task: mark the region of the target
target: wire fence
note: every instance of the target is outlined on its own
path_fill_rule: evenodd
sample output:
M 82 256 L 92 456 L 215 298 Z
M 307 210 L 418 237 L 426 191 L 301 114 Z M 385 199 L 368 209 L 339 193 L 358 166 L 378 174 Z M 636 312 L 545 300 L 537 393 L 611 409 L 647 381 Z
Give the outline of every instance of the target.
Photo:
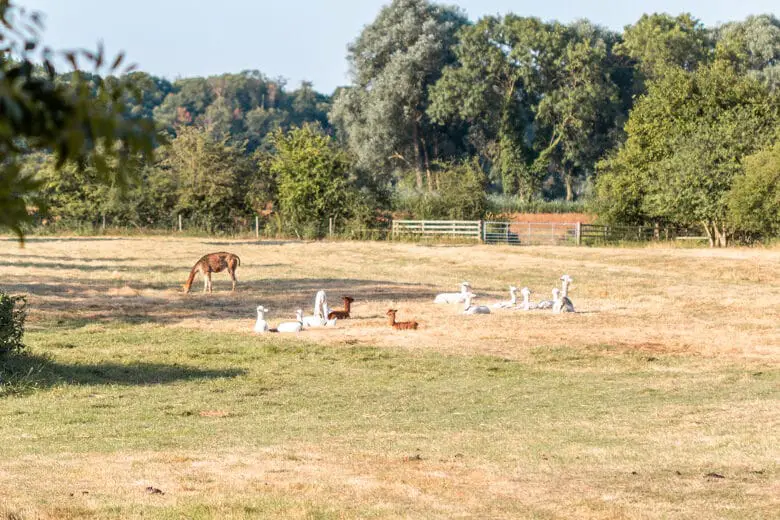
M 596 245 L 626 242 L 677 241 L 708 241 L 699 229 L 652 226 L 611 226 L 570 222 L 530 222 L 510 221 L 380 220 L 369 226 L 338 222 L 333 219 L 313 222 L 295 229 L 285 225 L 278 219 L 270 219 L 258 216 L 253 219 L 244 219 L 227 226 L 211 227 L 178 215 L 161 225 L 153 226 L 122 225 L 116 222 L 54 222 L 40 223 L 27 231 L 32 235 L 117 235 L 138 236 L 149 235 L 215 237 L 250 239 L 288 239 L 311 240 L 318 239 L 424 241 L 434 241 L 516 245 Z

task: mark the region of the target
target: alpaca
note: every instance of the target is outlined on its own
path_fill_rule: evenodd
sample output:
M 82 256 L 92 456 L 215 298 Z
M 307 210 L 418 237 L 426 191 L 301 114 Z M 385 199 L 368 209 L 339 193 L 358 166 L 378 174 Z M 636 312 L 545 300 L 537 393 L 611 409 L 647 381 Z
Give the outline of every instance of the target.
M 396 317 L 397 309 L 389 309 L 386 314 L 388 317 L 388 324 L 396 330 L 410 330 L 408 329 L 416 330 L 418 327 L 418 322 L 413 320 L 409 321 L 399 322 L 396 321 Z
M 302 329 L 302 324 L 303 312 L 300 308 L 296 312 L 296 321 L 286 322 L 279 323 L 276 328 L 276 331 L 280 333 L 299 333 Z
M 458 293 L 444 293 L 438 294 L 435 298 L 434 303 L 460 303 L 465 301 L 465 296 L 470 290 L 470 286 L 469 282 L 465 281 L 460 284 L 461 291 Z
M 184 286 L 185 293 L 189 293 L 196 275 L 199 273 L 204 277 L 204 288 L 203 292 L 212 292 L 212 285 L 211 274 L 220 272 L 226 269 L 232 280 L 232 291 L 235 291 L 237 281 L 235 273 L 238 266 L 240 266 L 240 259 L 237 255 L 226 252 L 218 252 L 205 255 L 194 265 Z
M 529 310 L 536 309 L 538 306 L 530 302 L 530 298 L 531 292 L 527 286 L 520 290 L 523 297 L 523 301 L 522 305 L 515 308 L 527 311 Z
M 316 294 L 313 311 L 313 315 L 309 316 L 304 316 L 302 322 L 304 327 L 331 327 L 335 326 L 336 318 L 330 319 L 331 320 L 326 319 L 330 311 L 327 302 L 326 294 L 324 290 L 320 290 Z
M 517 302 L 517 298 L 516 294 L 517 288 L 513 286 L 509 286 L 510 296 L 510 300 L 501 302 L 494 303 L 492 306 L 494 308 L 512 308 L 516 306 Z
M 269 331 L 269 327 L 264 315 L 269 310 L 262 306 L 257 306 L 257 320 L 254 329 L 254 333 L 264 333 Z
M 463 314 L 473 315 L 474 314 L 490 314 L 491 312 L 489 307 L 485 306 L 471 306 L 472 298 L 475 296 L 469 292 L 466 296 L 466 299 L 464 303 L 464 309 Z
M 569 286 L 573 281 L 573 280 L 569 275 L 565 274 L 563 275 L 562 275 L 560 279 L 562 282 L 562 289 L 561 294 L 564 298 L 568 297 L 568 290 Z
M 351 304 L 355 300 L 352 298 L 347 296 L 343 296 L 344 305 L 344 309 L 331 310 L 327 316 L 329 320 L 334 318 L 341 319 L 348 319 L 350 316 L 351 308 Z
M 573 280 L 567 275 L 562 276 L 563 284 L 563 289 L 555 301 L 552 308 L 553 313 L 559 314 L 560 313 L 575 312 L 575 310 L 572 302 L 566 295 L 568 291 L 568 284 Z
M 553 300 L 546 300 L 540 301 L 537 305 L 536 309 L 552 309 L 555 303 L 559 298 L 560 291 L 557 287 L 552 290 Z

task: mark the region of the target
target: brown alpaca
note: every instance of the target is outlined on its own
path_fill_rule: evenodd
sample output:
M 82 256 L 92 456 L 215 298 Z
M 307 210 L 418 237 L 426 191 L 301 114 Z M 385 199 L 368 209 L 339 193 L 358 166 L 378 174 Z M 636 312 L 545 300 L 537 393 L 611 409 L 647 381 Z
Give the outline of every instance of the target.
M 416 330 L 418 327 L 418 322 L 411 320 L 413 321 L 396 322 L 396 316 L 397 310 L 393 309 L 389 309 L 386 314 L 389 317 L 388 324 L 396 330 L 407 330 L 411 329 Z
M 237 268 L 240 264 L 240 259 L 237 255 L 226 252 L 218 252 L 205 255 L 199 259 L 192 269 L 188 278 L 184 286 L 185 292 L 189 293 L 195 277 L 199 272 L 204 277 L 204 288 L 203 292 L 212 292 L 212 287 L 211 274 L 220 272 L 226 269 L 232 280 L 232 291 L 235 291 L 237 281 L 235 273 Z
M 347 296 L 343 296 L 344 305 L 344 309 L 331 310 L 328 314 L 327 318 L 330 319 L 336 318 L 341 319 L 348 319 L 350 316 L 351 308 L 351 304 L 355 300 L 352 298 Z

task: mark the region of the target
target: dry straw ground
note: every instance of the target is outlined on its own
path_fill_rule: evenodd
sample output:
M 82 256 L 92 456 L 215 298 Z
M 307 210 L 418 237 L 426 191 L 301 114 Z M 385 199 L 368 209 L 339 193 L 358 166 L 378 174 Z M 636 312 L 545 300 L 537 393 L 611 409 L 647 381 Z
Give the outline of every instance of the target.
M 186 360 L 237 381 L 215 391 L 223 396 L 210 407 L 189 404 L 184 412 L 209 422 L 208 430 L 177 431 L 171 442 L 145 438 L 145 429 L 158 427 L 142 404 L 126 405 L 128 392 L 109 382 L 59 383 L 19 397 L 0 397 L 0 443 L 13 447 L 0 456 L 0 516 L 30 518 L 151 516 L 176 518 L 339 517 L 667 518 L 672 517 L 772 517 L 780 506 L 779 450 L 780 396 L 776 388 L 780 357 L 780 251 L 756 249 L 589 248 L 457 246 L 359 242 L 264 242 L 165 238 L 32 238 L 22 250 L 11 240 L 0 242 L 0 288 L 30 294 L 29 334 L 32 352 L 55 362 L 96 363 L 124 355 L 115 345 L 133 344 L 133 363 L 158 362 L 154 338 L 199 352 Z M 326 400 L 329 384 L 337 395 L 361 394 L 384 410 L 361 409 L 359 402 L 339 403 L 328 422 L 318 423 L 292 393 L 276 396 L 292 408 L 273 411 L 274 424 L 250 441 L 257 403 L 245 402 L 244 379 L 262 368 L 241 349 L 246 344 L 266 345 L 264 363 L 280 362 L 276 376 L 283 377 L 288 362 L 300 363 L 294 384 L 312 388 L 311 401 Z M 563 272 L 575 278 L 570 293 L 578 312 L 570 315 L 509 311 L 464 318 L 458 305 L 433 305 L 433 295 L 469 280 L 482 305 L 507 299 L 509 284 L 531 287 L 534 299 L 547 298 Z M 332 305 L 343 295 L 354 296 L 353 319 L 338 322 L 337 328 L 305 331 L 292 343 L 317 346 L 299 351 L 251 334 L 255 306 L 265 304 L 271 324 L 292 318 L 297 307 L 309 311 L 317 289 L 325 289 Z M 214 295 L 183 294 L 181 288 L 191 266 L 203 253 L 224 250 L 240 255 L 239 290 L 231 295 L 226 274 L 214 275 Z M 76 409 L 89 400 L 90 417 L 70 426 L 71 439 L 43 443 L 63 407 Z M 168 401 L 197 399 L 197 386 L 178 386 L 173 376 L 157 390 L 139 389 L 138 399 Z M 422 324 L 418 331 L 393 331 L 386 325 L 385 310 L 399 308 L 398 320 L 414 319 Z M 392 373 L 352 369 L 356 354 L 394 368 Z M 450 400 L 469 400 L 466 417 L 452 417 Z M 393 402 L 416 403 L 419 420 L 391 407 Z M 515 390 L 529 395 L 528 409 L 512 409 Z M 330 380 L 318 372 L 325 363 L 338 368 L 339 379 Z M 26 423 L 25 408 L 39 407 L 41 416 Z M 103 397 L 117 406 L 106 404 L 106 417 L 94 401 Z M 630 398 L 646 404 L 633 416 Z M 537 404 L 532 396 L 538 386 L 546 394 Z M 357 346 L 378 347 L 378 353 L 353 350 Z M 612 442 L 598 436 L 601 428 L 613 435 Z M 415 391 L 430 392 L 430 406 Z M 231 373 L 233 361 L 247 374 Z M 508 379 L 490 380 L 505 369 Z M 132 433 L 101 432 L 121 427 Z

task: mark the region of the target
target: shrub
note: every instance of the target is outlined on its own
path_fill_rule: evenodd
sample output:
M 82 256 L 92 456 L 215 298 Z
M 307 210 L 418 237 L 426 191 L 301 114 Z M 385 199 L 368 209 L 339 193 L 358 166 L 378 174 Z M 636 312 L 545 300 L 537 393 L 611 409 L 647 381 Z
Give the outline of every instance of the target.
M 27 313 L 26 300 L 25 296 L 11 296 L 0 290 L 0 355 L 8 353 L 21 351 L 24 347 L 23 341 L 24 325 Z

